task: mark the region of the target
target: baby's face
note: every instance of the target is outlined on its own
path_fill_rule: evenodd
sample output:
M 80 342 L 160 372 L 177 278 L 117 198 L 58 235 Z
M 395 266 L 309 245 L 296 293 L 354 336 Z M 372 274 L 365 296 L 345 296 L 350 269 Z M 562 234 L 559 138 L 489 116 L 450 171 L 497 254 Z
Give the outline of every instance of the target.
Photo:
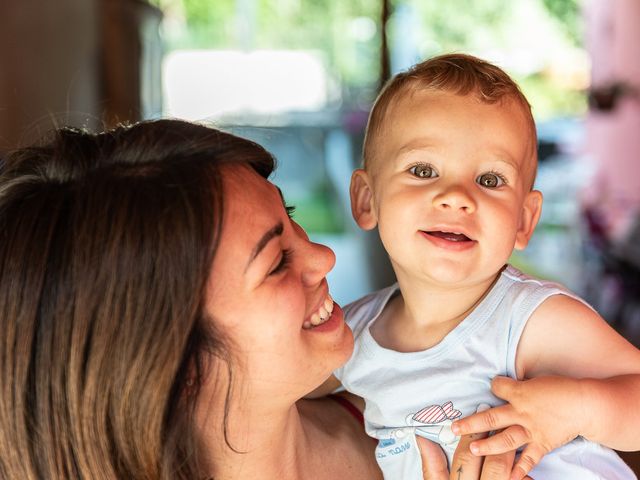
M 375 157 L 367 168 L 372 192 L 373 210 L 381 237 L 398 274 L 406 273 L 427 278 L 439 284 L 452 284 L 486 280 L 494 276 L 507 261 L 514 248 L 524 248 L 537 221 L 540 194 L 529 190 L 535 168 L 530 128 L 521 107 L 514 102 L 483 104 L 473 96 L 462 96 L 441 92 L 418 91 L 404 98 L 390 108 L 376 146 Z

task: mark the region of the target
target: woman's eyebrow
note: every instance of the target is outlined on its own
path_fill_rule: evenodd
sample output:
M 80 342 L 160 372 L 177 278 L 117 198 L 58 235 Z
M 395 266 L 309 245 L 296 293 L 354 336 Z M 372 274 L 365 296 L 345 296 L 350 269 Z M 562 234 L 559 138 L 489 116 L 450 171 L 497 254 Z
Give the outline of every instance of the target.
M 279 223 L 267 231 L 260 239 L 255 246 L 252 251 L 248 262 L 245 268 L 245 273 L 248 268 L 252 262 L 271 240 L 276 237 L 282 235 L 283 231 L 283 223 L 279 221 Z

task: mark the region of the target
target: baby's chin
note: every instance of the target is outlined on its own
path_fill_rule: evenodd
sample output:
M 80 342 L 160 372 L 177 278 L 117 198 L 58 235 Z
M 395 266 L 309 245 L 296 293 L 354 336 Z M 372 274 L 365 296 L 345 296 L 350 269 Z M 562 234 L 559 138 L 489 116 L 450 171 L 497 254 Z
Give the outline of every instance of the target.
M 481 270 L 477 269 L 458 267 L 449 268 L 443 267 L 431 269 L 425 276 L 427 282 L 435 286 L 453 289 L 457 289 L 490 283 L 492 282 L 502 269 L 502 266 L 494 268 Z

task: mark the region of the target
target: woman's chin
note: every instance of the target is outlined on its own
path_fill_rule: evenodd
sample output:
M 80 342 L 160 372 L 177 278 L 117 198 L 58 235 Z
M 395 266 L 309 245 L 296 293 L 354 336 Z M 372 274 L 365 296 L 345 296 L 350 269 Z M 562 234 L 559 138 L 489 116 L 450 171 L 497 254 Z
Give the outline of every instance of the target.
M 334 304 L 334 308 L 329 318 L 324 323 L 305 330 L 308 334 L 311 341 L 320 341 L 326 359 L 335 359 L 336 363 L 333 369 L 338 368 L 343 365 L 350 357 L 353 351 L 354 345 L 352 330 L 345 324 L 343 311 L 339 305 Z

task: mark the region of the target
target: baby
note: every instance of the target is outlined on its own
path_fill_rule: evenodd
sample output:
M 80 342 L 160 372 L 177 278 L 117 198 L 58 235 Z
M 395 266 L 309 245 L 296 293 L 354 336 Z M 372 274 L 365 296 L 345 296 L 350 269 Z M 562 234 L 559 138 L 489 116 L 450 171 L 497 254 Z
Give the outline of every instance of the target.
M 527 100 L 507 74 L 495 66 L 470 55 L 454 54 L 432 58 L 394 77 L 381 92 L 370 115 L 364 146 L 364 168 L 354 171 L 351 183 L 352 214 L 361 229 L 377 228 L 399 283 L 360 299 L 344 309 L 356 342 L 352 359 L 324 384 L 324 392 L 341 385 L 366 400 L 365 419 L 368 433 L 379 440 L 376 454 L 386 479 L 422 479 L 415 434 L 439 442 L 450 460 L 460 434 L 506 428 L 503 432 L 471 444 L 474 455 L 494 454 L 525 446 L 513 470 L 513 478 L 558 479 L 626 479 L 637 478 L 611 449 L 632 450 L 640 449 L 640 352 L 608 326 L 587 304 L 558 284 L 532 278 L 506 263 L 514 249 L 525 249 L 541 214 L 542 194 L 533 188 L 537 164 L 535 124 Z M 455 421 L 491 406 L 495 408 Z

